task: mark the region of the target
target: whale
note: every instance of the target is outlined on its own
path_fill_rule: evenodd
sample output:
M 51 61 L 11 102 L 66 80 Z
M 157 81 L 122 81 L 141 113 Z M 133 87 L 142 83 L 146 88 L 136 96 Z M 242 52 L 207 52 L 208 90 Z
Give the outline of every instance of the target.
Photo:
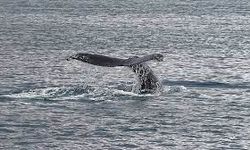
M 136 74 L 138 83 L 134 86 L 137 88 L 133 88 L 133 92 L 141 94 L 154 93 L 155 93 L 161 90 L 161 84 L 158 78 L 157 78 L 152 70 L 146 62 L 148 61 L 155 60 L 160 62 L 163 61 L 163 57 L 164 58 L 162 54 L 152 54 L 141 57 L 136 56 L 125 59 L 118 58 L 106 56 L 104 55 L 85 53 L 77 53 L 66 58 L 66 60 L 70 61 L 71 60 L 77 60 L 86 63 L 98 66 L 107 67 L 114 67 L 123 66 L 128 67 Z

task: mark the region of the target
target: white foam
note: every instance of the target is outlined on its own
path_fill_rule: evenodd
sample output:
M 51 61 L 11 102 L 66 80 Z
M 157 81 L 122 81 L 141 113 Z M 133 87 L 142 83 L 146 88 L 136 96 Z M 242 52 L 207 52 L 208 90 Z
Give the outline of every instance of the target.
M 39 97 L 48 98 L 54 98 L 61 97 L 59 98 L 66 97 L 80 97 L 84 96 L 87 92 L 88 90 L 86 86 L 81 86 L 83 87 L 51 87 L 42 89 L 38 89 L 30 90 L 28 91 L 15 94 L 5 95 L 6 97 L 17 98 L 41 98 Z
M 132 92 L 125 91 L 121 90 L 114 90 L 113 93 L 114 96 L 126 95 L 131 96 L 143 97 L 148 96 L 156 96 L 153 94 L 139 94 Z
M 178 93 L 182 92 L 187 91 L 187 88 L 184 86 L 166 86 L 165 88 L 164 86 L 163 92 L 166 93 Z

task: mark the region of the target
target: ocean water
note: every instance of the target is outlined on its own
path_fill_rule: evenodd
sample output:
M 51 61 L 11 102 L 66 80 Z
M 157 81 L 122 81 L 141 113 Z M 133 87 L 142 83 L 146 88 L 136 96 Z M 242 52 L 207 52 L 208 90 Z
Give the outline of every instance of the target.
M 246 0 L 141 0 L 7 0 L 0 0 L 0 149 L 6 150 L 23 149 L 33 150 L 42 149 L 110 149 L 114 150 L 133 149 L 180 149 L 246 150 L 250 149 L 250 1 Z M 121 67 L 110 68 L 95 66 L 76 61 L 66 61 L 65 58 L 78 52 L 87 52 L 122 58 L 127 58 L 133 56 L 142 56 L 154 53 L 160 53 L 164 55 L 164 62 L 147 62 L 163 84 L 163 92 L 156 94 L 140 95 L 129 91 L 136 82 L 135 76 L 129 68 Z

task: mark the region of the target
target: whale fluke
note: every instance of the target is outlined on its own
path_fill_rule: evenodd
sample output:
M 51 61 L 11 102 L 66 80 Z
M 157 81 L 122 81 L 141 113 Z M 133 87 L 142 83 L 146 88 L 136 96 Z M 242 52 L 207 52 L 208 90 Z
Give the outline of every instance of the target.
M 135 74 L 137 75 L 139 83 L 137 84 L 139 85 L 138 89 L 138 93 L 153 93 L 159 90 L 161 86 L 160 82 L 154 74 L 150 67 L 146 64 L 146 62 L 152 60 L 163 61 L 163 55 L 159 54 L 153 54 L 140 57 L 137 56 L 126 59 L 115 58 L 107 56 L 94 54 L 84 53 L 78 53 L 76 54 L 71 56 L 67 58 L 68 61 L 72 59 L 78 60 L 87 63 L 94 65 L 101 66 L 110 67 L 123 66 L 130 67 Z
M 120 66 L 128 66 L 136 64 L 139 64 L 148 61 L 152 60 L 163 61 L 163 55 L 159 54 L 153 54 L 141 57 L 137 57 L 137 56 L 126 59 L 122 59 L 118 58 L 110 57 L 102 55 L 93 54 L 85 53 L 78 53 L 76 54 L 71 56 L 67 58 L 68 62 L 70 59 L 75 59 L 81 61 L 91 64 L 101 66 L 111 67 Z

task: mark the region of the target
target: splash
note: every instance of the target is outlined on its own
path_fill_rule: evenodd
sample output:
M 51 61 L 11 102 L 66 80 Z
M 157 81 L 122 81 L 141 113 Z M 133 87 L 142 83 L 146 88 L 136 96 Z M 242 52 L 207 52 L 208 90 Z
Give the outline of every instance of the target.
M 140 94 L 132 92 L 121 90 L 114 90 L 113 93 L 114 96 L 134 96 L 141 97 L 150 96 L 154 96 L 154 94 Z
M 12 94 L 8 95 L 4 95 L 7 97 L 16 98 L 55 98 L 72 97 L 76 97 L 83 96 L 87 94 L 91 91 L 92 91 L 92 88 L 88 86 L 84 85 L 83 86 L 71 87 L 53 87 L 37 89 L 30 90 L 21 92 L 21 93 Z

